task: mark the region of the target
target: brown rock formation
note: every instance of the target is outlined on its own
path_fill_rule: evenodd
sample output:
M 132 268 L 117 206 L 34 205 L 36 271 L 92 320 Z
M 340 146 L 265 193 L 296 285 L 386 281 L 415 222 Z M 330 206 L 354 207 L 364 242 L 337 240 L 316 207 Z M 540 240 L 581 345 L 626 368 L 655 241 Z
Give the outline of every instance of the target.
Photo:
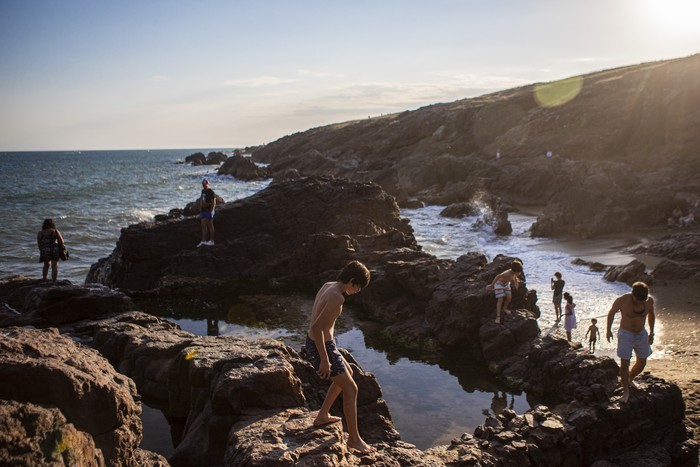
M 267 170 L 256 165 L 250 158 L 239 155 L 235 155 L 225 161 L 218 171 L 218 175 L 230 175 L 238 179 L 248 181 L 269 178 L 270 176 Z
M 94 351 L 77 345 L 68 337 L 60 335 L 55 328 L 40 330 L 13 327 L 0 329 L 0 381 L 0 399 L 57 408 L 75 429 L 90 435 L 76 437 L 76 448 L 80 451 L 90 451 L 92 439 L 101 452 L 107 465 L 135 465 L 138 458 L 139 444 L 141 440 L 141 409 L 137 392 L 132 380 L 116 372 L 107 361 Z M 53 418 L 59 424 L 64 423 L 54 413 Z M 66 428 L 66 433 L 78 434 Z M 99 456 L 94 455 L 97 464 Z

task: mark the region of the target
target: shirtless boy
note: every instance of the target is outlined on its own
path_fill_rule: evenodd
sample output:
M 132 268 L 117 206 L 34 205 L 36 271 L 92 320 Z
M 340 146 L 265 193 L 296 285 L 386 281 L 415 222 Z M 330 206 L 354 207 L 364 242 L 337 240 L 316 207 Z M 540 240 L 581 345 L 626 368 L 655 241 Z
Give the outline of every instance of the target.
M 357 402 L 358 388 L 352 377 L 352 369 L 337 349 L 334 338 L 334 325 L 341 312 L 345 299 L 343 294 L 352 295 L 359 292 L 370 283 L 370 272 L 360 261 L 352 261 L 341 270 L 336 281 L 324 283 L 316 295 L 305 346 L 309 358 L 321 380 L 330 378 L 332 382 L 324 401 L 314 422 L 314 426 L 322 426 L 342 420 L 329 414 L 331 407 L 339 395 L 343 393 L 343 411 L 347 422 L 348 434 L 347 448 L 363 453 L 368 453 L 377 450 L 364 442 L 359 433 L 357 419 Z
M 510 316 L 510 311 L 507 307 L 511 301 L 511 288 L 510 283 L 512 282 L 516 289 L 519 287 L 518 276 L 523 270 L 521 261 L 514 260 L 509 269 L 497 275 L 493 280 L 486 288 L 494 291 L 495 297 L 497 298 L 496 315 L 495 323 L 500 324 L 501 320 L 501 309 Z
M 617 354 L 620 359 L 620 373 L 623 390 L 622 402 L 627 402 L 630 394 L 630 386 L 634 378 L 642 372 L 646 364 L 647 358 L 651 355 L 654 336 L 655 317 L 654 310 L 654 300 L 649 294 L 649 287 L 643 282 L 635 282 L 632 287 L 632 292 L 621 296 L 616 299 L 608 313 L 606 338 L 609 343 L 613 336 L 611 328 L 615 315 L 618 311 L 622 314 L 618 334 Z M 635 364 L 630 371 L 630 363 L 633 349 L 636 356 Z M 649 325 L 649 334 L 645 328 L 645 320 Z

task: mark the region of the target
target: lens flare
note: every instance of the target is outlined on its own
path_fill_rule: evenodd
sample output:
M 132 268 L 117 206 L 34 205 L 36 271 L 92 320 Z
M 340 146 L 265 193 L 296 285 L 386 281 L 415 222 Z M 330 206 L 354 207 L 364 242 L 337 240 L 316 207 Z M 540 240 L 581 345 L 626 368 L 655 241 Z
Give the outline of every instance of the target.
M 579 77 L 570 78 L 550 83 L 541 84 L 535 85 L 534 94 L 535 99 L 540 106 L 548 108 L 560 106 L 570 101 L 576 97 L 582 88 L 583 82 L 583 78 Z

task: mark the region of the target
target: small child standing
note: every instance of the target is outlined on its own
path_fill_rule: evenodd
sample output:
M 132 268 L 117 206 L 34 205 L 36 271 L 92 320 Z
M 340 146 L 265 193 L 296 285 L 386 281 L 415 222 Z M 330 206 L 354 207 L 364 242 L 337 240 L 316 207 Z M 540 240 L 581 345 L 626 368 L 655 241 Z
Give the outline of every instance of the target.
M 595 351 L 595 347 L 597 340 L 600 336 L 599 330 L 597 326 L 597 319 L 593 318 L 586 334 L 586 337 L 588 337 L 590 333 L 589 342 L 589 349 L 593 354 Z
M 565 316 L 564 325 L 568 341 L 571 342 L 571 331 L 577 327 L 575 309 L 575 305 L 573 301 L 573 296 L 566 292 L 563 295 L 563 296 L 567 303 L 565 307 L 565 311 L 564 316 Z
M 493 280 L 491 284 L 487 285 L 487 290 L 493 290 L 497 299 L 495 323 L 500 324 L 501 320 L 501 310 L 510 315 L 511 311 L 507 308 L 511 301 L 511 297 L 512 293 L 510 284 L 513 283 L 516 289 L 519 287 L 518 275 L 523 271 L 522 263 L 515 259 L 511 264 L 509 269 L 497 275 Z

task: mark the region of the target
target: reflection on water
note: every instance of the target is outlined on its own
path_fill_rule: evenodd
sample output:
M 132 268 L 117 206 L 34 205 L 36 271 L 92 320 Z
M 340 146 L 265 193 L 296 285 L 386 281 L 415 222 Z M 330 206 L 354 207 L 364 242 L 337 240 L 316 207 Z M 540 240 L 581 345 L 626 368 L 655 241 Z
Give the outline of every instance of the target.
M 376 376 L 391 412 L 393 421 L 403 440 L 423 449 L 440 444 L 449 444 L 450 440 L 466 432 L 473 432 L 474 428 L 484 422 L 485 415 L 499 413 L 508 406 L 521 413 L 531 408 L 524 394 L 510 392 L 490 374 L 485 366 L 471 361 L 463 355 L 448 355 L 439 364 L 403 357 L 395 349 L 381 348 L 383 340 L 378 336 L 381 326 L 360 320 L 350 305 L 347 305 L 336 326 L 336 339 L 339 346 L 348 349 L 364 370 Z M 210 307 L 208 316 L 201 315 L 196 318 L 174 318 L 164 312 L 163 317 L 177 323 L 186 331 L 199 335 L 229 335 L 254 339 L 263 337 L 279 339 L 297 350 L 301 348 L 308 323 L 308 314 L 313 301 L 306 297 L 255 297 L 256 305 L 241 302 L 216 310 Z M 160 427 L 147 427 L 144 420 L 144 440 L 151 437 L 149 432 Z

